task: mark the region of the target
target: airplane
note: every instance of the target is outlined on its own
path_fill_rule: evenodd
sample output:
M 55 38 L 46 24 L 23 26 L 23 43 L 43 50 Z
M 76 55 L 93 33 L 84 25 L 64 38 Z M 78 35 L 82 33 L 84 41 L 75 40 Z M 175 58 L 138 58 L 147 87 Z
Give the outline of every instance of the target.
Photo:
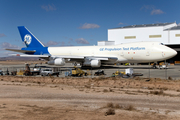
M 117 45 L 101 46 L 81 46 L 59 47 L 45 47 L 26 27 L 22 26 L 18 26 L 18 29 L 23 42 L 25 43 L 26 47 L 19 49 L 6 49 L 6 50 L 23 53 L 22 55 L 18 54 L 15 56 L 26 57 L 38 57 L 47 60 L 49 65 L 53 65 L 62 66 L 66 64 L 64 63 L 79 63 L 83 66 L 95 67 L 99 67 L 104 64 L 108 65 L 112 65 L 122 63 L 145 63 L 161 61 L 174 57 L 177 53 L 176 51 L 166 46 L 159 42 L 138 42 L 121 44 Z

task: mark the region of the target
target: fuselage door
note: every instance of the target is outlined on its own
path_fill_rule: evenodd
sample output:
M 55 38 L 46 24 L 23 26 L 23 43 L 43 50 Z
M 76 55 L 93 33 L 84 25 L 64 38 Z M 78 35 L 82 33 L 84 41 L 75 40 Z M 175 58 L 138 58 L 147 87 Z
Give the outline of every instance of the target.
M 123 51 L 120 51 L 120 55 L 123 56 L 124 56 L 124 55 Z

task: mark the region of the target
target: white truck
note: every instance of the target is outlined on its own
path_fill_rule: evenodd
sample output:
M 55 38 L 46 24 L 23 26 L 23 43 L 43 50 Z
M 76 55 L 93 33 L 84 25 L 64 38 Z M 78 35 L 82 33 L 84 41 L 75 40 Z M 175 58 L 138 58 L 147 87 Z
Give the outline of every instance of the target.
M 54 72 L 52 68 L 44 68 L 46 69 L 41 69 L 40 74 L 42 76 L 51 76 L 55 75 L 59 76 L 59 72 Z

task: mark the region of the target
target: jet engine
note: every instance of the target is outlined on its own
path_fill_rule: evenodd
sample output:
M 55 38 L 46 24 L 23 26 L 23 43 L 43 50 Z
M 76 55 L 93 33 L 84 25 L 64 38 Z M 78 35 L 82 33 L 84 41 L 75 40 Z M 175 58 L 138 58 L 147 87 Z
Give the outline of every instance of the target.
M 53 60 L 48 61 L 48 65 L 54 65 L 61 66 L 65 65 L 65 60 L 62 58 L 58 58 Z
M 85 63 L 84 61 L 83 66 L 87 66 L 96 67 L 100 67 L 101 65 L 101 61 L 99 60 L 93 60 L 85 59 Z

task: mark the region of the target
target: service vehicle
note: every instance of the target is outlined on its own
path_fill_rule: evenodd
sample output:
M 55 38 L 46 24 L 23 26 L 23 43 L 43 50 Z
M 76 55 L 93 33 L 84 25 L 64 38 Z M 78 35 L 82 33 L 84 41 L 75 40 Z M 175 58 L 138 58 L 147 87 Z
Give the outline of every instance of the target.
M 59 76 L 59 72 L 54 72 L 52 68 L 44 68 L 46 69 L 41 69 L 40 74 L 42 76 L 51 76 L 55 75 Z
M 71 76 L 87 76 L 87 72 L 86 72 L 75 66 L 73 67 L 76 69 L 72 70 L 71 71 Z
M 94 76 L 106 75 L 103 70 L 100 69 L 96 72 L 95 72 Z

